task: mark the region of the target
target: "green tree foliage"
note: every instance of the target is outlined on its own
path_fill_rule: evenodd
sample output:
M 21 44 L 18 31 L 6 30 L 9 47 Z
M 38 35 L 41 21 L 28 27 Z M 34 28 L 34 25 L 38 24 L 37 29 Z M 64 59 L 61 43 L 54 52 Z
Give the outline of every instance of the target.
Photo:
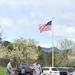
M 20 39 L 16 39 L 12 44 L 13 45 L 9 46 L 9 49 L 14 49 L 11 51 L 9 51 L 9 55 L 8 53 L 9 57 L 15 58 L 18 63 L 20 64 L 27 63 L 28 65 L 29 61 L 30 63 L 32 59 L 32 61 L 38 58 L 38 54 L 39 54 L 38 50 L 37 43 L 34 39 L 27 39 L 29 40 L 21 38 Z
M 58 45 L 58 48 L 63 52 L 59 54 L 60 56 L 55 58 L 57 59 L 58 58 L 60 62 L 59 66 L 72 66 L 70 65 L 71 63 L 69 61 L 69 57 L 70 57 L 69 53 L 71 53 L 71 50 L 75 48 L 74 46 L 75 44 L 73 41 L 65 39 L 64 39 L 60 41 Z M 62 55 L 60 55 L 60 54 L 61 54 Z
M 9 43 L 11 44 L 7 46 L 8 48 L 8 50 L 13 50 L 13 43 Z
M 67 55 L 68 57 L 68 62 L 69 60 L 68 64 L 73 67 L 75 67 L 75 62 L 74 64 L 75 60 L 75 48 L 71 50 L 70 49 Z
M 2 27 L 0 25 L 0 42 L 1 44 L 4 37 Z
M 41 63 L 42 66 L 52 66 L 52 52 L 44 52 L 40 46 L 38 46 L 38 42 L 33 39 L 29 39 L 31 38 L 27 39 L 21 38 L 15 40 L 11 43 L 8 41 L 4 42 L 6 43 L 1 46 L 0 47 L 0 59 L 3 59 L 1 58 L 6 59 L 10 59 L 11 57 L 15 59 L 13 60 L 15 60 L 17 64 L 24 64 L 22 63 L 26 64 L 30 64 L 33 63 L 34 60 L 39 59 Z M 74 65 L 75 59 L 75 49 L 74 45 L 75 45 L 72 41 L 68 40 L 62 40 L 57 47 L 60 47 L 58 48 L 62 50 L 59 51 L 55 46 L 54 49 L 54 66 L 62 66 L 63 67 L 64 66 L 75 67 L 75 63 Z
M 0 46 L 0 58 L 6 58 L 7 52 L 7 48 L 3 46 Z
M 38 51 L 38 42 L 33 39 L 23 39 L 23 38 L 20 38 L 13 41 L 12 43 L 9 44 L 9 42 L 5 42 L 5 44 L 3 46 L 1 46 L 1 48 L 0 48 L 0 54 L 1 55 L 0 58 L 5 58 L 6 59 L 14 58 L 15 60 L 18 64 L 22 64 L 25 63 L 25 64 L 31 63 L 38 58 L 39 55 L 39 51 Z M 9 45 L 8 45 L 9 44 Z
M 52 66 L 52 52 L 48 52 L 50 53 L 44 53 L 46 54 L 45 65 L 50 66 Z
M 8 41 L 3 41 L 5 42 L 1 45 L 6 47 L 11 44 L 10 43 L 9 41 Z
M 45 64 L 44 57 L 45 57 L 44 52 L 40 46 L 38 46 L 39 55 L 38 59 L 40 60 L 42 66 L 46 65 Z
M 58 45 L 58 48 L 61 50 L 68 50 L 74 48 L 75 46 L 74 42 L 70 40 L 64 39 L 60 41 Z

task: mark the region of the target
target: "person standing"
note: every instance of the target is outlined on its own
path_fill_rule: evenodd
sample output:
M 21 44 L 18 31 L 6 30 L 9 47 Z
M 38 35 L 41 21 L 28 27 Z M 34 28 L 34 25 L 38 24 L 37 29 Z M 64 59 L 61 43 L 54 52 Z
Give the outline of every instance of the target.
M 12 58 L 11 58 L 8 64 L 7 63 L 7 68 L 6 66 L 7 71 L 6 75 L 12 75 L 13 71 L 12 70 L 12 63 L 14 62 Z
M 39 64 L 39 60 L 36 60 L 34 64 L 33 65 L 34 68 L 33 75 L 40 75 L 42 71 L 41 65 Z
M 25 75 L 25 68 L 23 66 L 21 70 L 21 75 Z

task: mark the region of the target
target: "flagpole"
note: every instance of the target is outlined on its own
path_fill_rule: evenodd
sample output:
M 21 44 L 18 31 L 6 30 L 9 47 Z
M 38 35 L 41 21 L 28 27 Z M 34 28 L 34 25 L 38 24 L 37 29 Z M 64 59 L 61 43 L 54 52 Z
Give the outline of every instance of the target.
M 52 27 L 52 67 L 54 67 L 54 33 L 53 24 Z M 54 17 L 53 19 L 52 17 L 52 23 L 53 21 Z

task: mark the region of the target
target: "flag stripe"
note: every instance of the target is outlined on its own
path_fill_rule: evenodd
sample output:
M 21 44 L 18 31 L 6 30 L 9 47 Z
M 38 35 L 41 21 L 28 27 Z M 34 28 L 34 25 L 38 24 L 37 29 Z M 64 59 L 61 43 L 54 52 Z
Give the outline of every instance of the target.
M 44 31 L 48 31 L 51 30 L 52 21 L 50 21 L 46 24 L 40 24 L 39 27 L 40 32 Z

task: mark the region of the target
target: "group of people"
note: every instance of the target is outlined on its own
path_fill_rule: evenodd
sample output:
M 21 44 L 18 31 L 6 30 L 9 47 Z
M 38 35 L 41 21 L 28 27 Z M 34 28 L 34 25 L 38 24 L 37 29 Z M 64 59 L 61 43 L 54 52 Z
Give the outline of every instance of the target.
M 33 75 L 40 75 L 42 71 L 41 65 L 40 64 L 38 60 L 36 60 L 33 64 L 34 69 L 33 70 Z M 13 59 L 10 59 L 9 63 L 7 65 L 7 71 L 6 75 L 12 75 L 13 74 L 12 63 L 14 62 Z

